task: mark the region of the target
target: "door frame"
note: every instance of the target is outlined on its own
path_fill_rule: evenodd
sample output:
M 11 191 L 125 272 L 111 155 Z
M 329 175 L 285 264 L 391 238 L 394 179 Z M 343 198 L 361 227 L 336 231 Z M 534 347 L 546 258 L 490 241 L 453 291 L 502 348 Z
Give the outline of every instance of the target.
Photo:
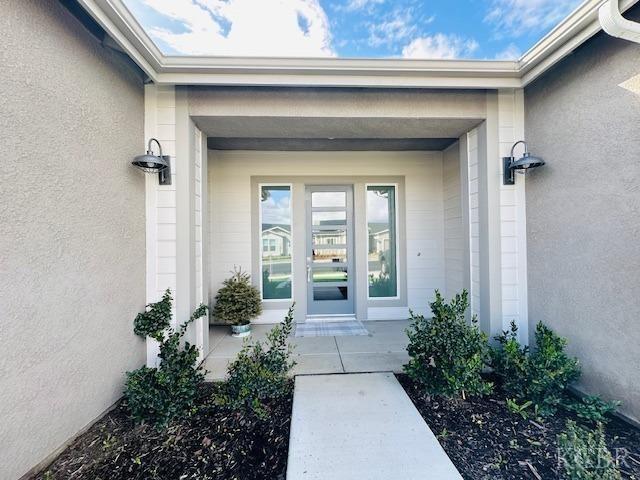
M 355 256 L 357 255 L 355 242 L 354 211 L 354 185 L 349 183 L 327 184 L 305 183 L 305 231 L 306 235 L 305 250 L 306 285 L 307 299 L 306 317 L 321 316 L 339 317 L 344 316 L 356 316 L 356 285 Z M 313 234 L 312 215 L 313 211 L 331 211 L 329 207 L 312 207 L 312 192 L 342 192 L 346 193 L 346 240 L 347 300 L 314 300 L 313 266 Z M 340 207 L 335 211 L 343 211 Z
M 405 200 L 405 177 L 401 175 L 359 175 L 355 174 L 335 175 L 294 174 L 282 175 L 250 175 L 252 196 L 251 207 L 251 258 L 252 280 L 255 286 L 259 288 L 260 268 L 260 238 L 261 227 L 259 223 L 260 195 L 259 184 L 292 184 L 292 235 L 297 239 L 294 243 L 292 253 L 296 260 L 293 264 L 293 291 L 295 306 L 294 317 L 296 323 L 304 323 L 307 319 L 307 291 L 301 283 L 306 283 L 306 234 L 305 185 L 353 185 L 354 234 L 353 238 L 358 252 L 354 257 L 356 278 L 355 283 L 355 316 L 360 320 L 379 319 L 383 309 L 392 313 L 383 315 L 385 320 L 390 315 L 406 318 L 406 309 L 408 304 L 407 249 L 407 238 Z M 367 295 L 367 245 L 368 240 L 366 220 L 366 188 L 367 184 L 398 184 L 397 220 L 399 239 L 398 252 L 400 257 L 399 278 L 400 298 L 388 300 L 368 300 Z M 255 323 L 271 324 L 281 322 L 293 301 L 284 301 L 262 302 L 263 313 Z M 225 272 L 233 269 L 233 264 L 224 264 Z

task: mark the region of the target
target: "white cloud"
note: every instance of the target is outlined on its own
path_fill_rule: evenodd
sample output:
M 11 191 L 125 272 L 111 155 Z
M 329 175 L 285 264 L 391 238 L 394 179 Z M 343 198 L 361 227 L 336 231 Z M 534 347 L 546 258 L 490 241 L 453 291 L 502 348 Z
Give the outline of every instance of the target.
M 407 11 L 395 10 L 389 19 L 379 23 L 373 24 L 369 24 L 369 33 L 368 44 L 373 47 L 378 47 L 382 45 L 392 46 L 397 43 L 405 40 L 414 35 L 417 31 L 417 27 L 412 19 L 412 11 Z
M 268 224 L 278 224 L 280 225 L 291 224 L 291 212 L 290 197 L 287 195 L 283 195 L 278 198 L 270 197 L 261 203 L 262 213 L 262 222 Z
M 373 7 L 374 5 L 381 4 L 385 2 L 385 0 L 349 0 L 345 8 L 345 10 L 349 11 L 353 11 L 357 10 L 366 9 Z
M 466 39 L 456 35 L 448 34 L 438 33 L 433 35 L 416 38 L 402 49 L 402 55 L 404 58 L 439 59 L 450 59 L 465 58 L 470 56 L 478 49 L 479 45 L 474 39 Z
M 503 50 L 499 52 L 495 55 L 495 60 L 515 60 L 519 59 L 522 53 L 521 51 L 515 44 L 511 43 Z
M 183 24 L 180 32 L 155 26 L 148 27 L 150 37 L 163 42 L 179 54 L 190 55 L 238 56 L 297 56 L 304 57 L 335 56 L 328 19 L 318 0 L 277 0 L 268 2 L 263 0 L 138 0 L 170 20 Z
M 561 20 L 574 8 L 579 4 L 581 0 L 492 0 L 490 9 L 485 17 L 485 21 L 495 25 L 497 37 L 518 37 L 531 32 L 539 32 L 547 29 L 555 25 Z

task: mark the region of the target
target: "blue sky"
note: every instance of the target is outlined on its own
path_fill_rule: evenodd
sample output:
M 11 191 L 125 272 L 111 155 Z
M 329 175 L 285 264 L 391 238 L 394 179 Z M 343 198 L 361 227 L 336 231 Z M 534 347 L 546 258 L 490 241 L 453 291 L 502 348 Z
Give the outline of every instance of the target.
M 192 0 L 122 0 L 164 53 L 174 55 L 325 57 L 396 58 L 516 59 L 580 4 L 579 0 Z

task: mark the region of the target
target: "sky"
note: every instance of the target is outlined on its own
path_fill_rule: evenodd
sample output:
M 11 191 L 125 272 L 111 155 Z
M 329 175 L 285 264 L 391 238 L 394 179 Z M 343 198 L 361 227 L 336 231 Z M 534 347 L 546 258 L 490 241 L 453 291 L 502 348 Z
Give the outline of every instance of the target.
M 165 55 L 253 56 L 375 58 L 472 59 L 517 59 L 580 4 L 579 0 L 122 0 Z

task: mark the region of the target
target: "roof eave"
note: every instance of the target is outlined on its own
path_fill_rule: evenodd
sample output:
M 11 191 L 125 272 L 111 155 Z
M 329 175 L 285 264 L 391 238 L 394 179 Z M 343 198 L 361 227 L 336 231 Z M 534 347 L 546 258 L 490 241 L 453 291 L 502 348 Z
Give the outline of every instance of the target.
M 602 30 L 598 16 L 598 10 L 605 0 L 587 0 L 580 5 L 559 24 L 529 50 L 523 54 L 518 63 L 518 69 L 522 79 L 522 85 L 526 86 L 553 66 L 590 38 Z M 620 0 L 620 8 L 624 13 L 639 0 Z
M 164 56 L 126 7 L 118 0 L 77 0 L 153 81 L 160 84 L 209 85 L 353 87 L 406 88 L 455 88 L 478 89 L 520 88 L 528 84 L 601 29 L 596 12 L 604 0 L 587 0 L 517 61 L 447 60 L 367 59 L 323 58 L 276 58 L 181 56 Z M 621 10 L 626 10 L 639 0 L 622 0 Z

